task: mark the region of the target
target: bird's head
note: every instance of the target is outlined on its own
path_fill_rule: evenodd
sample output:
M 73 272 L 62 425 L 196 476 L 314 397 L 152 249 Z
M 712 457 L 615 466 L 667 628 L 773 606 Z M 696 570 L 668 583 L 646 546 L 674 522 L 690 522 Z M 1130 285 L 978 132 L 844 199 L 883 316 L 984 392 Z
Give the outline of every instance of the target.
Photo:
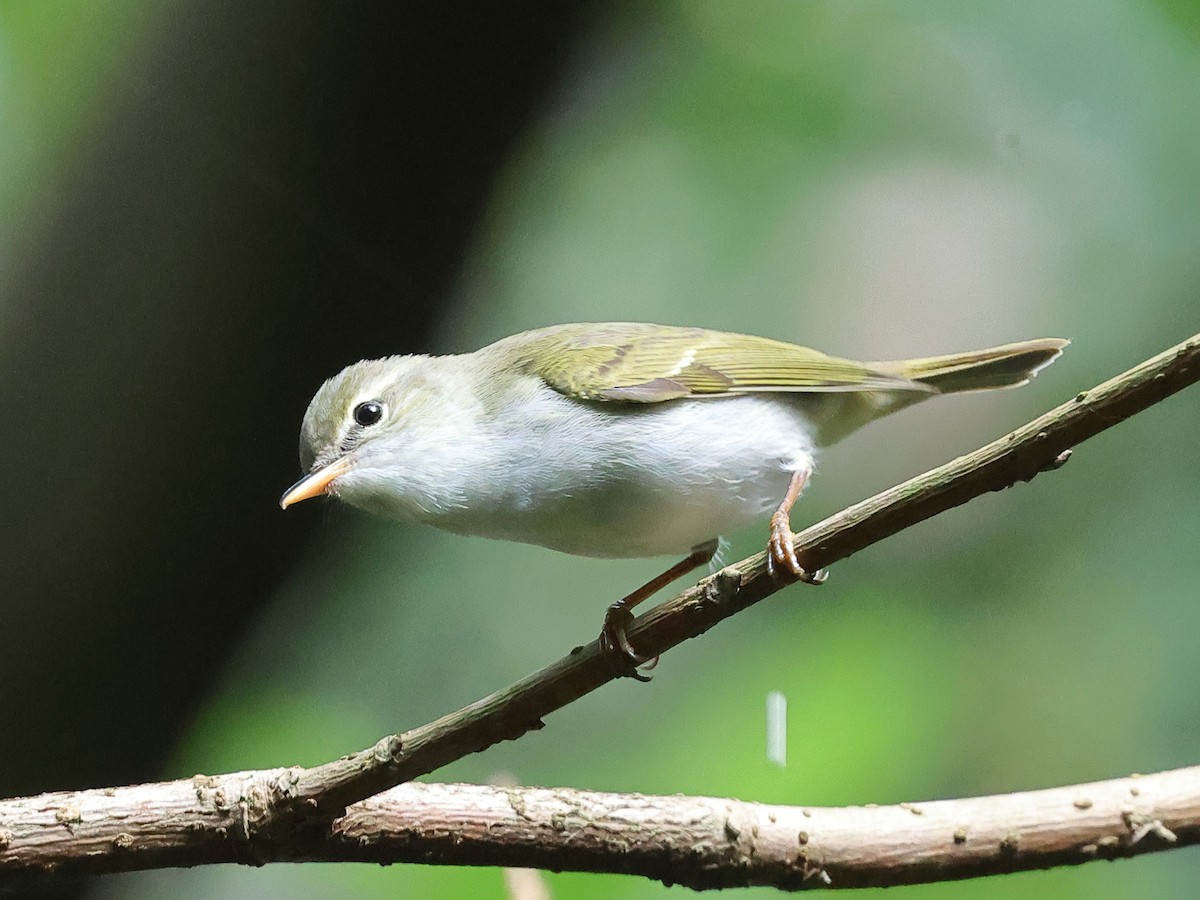
M 411 461 L 428 452 L 429 431 L 436 428 L 438 403 L 444 394 L 429 356 L 398 356 L 355 363 L 326 381 L 316 393 L 306 411 L 300 432 L 299 455 L 304 476 L 285 492 L 279 503 L 285 508 L 299 501 L 326 494 L 336 496 L 358 506 L 374 508 L 381 489 L 389 486 L 411 466 Z

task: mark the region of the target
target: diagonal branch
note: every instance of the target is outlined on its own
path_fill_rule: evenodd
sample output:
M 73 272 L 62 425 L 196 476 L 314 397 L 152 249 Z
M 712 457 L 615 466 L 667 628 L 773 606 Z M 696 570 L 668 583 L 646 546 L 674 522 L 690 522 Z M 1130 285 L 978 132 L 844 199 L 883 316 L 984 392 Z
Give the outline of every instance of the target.
M 198 778 L 193 793 L 215 813 L 198 826 L 236 839 L 242 861 L 262 861 L 276 841 L 318 842 L 348 806 L 504 739 L 514 739 L 543 724 L 540 719 L 615 677 L 593 642 L 521 681 L 427 725 L 382 739 L 373 747 L 316 767 Z M 995 442 L 853 506 L 795 536 L 795 545 L 802 564 L 810 570 L 831 564 L 924 519 L 990 491 L 999 490 L 1063 464 L 1071 447 L 1200 379 L 1200 339 L 1198 335 L 1077 397 Z M 768 576 L 763 553 L 727 567 L 639 618 L 630 634 L 647 654 L 660 654 L 784 587 L 789 581 Z M 0 873 L 26 869 L 35 855 L 17 821 L 0 818 Z M 80 811 L 68 805 L 53 813 L 62 828 L 81 827 Z M 103 854 L 76 862 L 85 871 L 111 871 L 111 861 Z M 204 862 L 203 856 L 188 856 L 186 843 L 162 866 Z M 202 835 L 194 831 L 192 844 L 200 845 Z
M 1200 379 L 1200 334 L 1089 390 L 996 441 L 850 507 L 796 535 L 795 544 L 801 564 L 809 571 L 824 567 L 912 525 L 987 492 L 1000 490 L 1062 465 L 1072 447 Z M 430 772 L 465 755 L 542 726 L 542 718 L 615 678 L 595 642 L 575 649 L 564 658 L 510 686 L 446 716 L 404 734 L 385 737 L 372 748 L 298 774 L 295 783 L 281 786 L 280 797 L 264 814 L 292 821 L 300 810 L 310 818 L 328 821 L 350 804 Z M 768 574 L 764 552 L 726 567 L 637 619 L 629 634 L 647 656 L 659 655 L 781 589 L 791 581 Z

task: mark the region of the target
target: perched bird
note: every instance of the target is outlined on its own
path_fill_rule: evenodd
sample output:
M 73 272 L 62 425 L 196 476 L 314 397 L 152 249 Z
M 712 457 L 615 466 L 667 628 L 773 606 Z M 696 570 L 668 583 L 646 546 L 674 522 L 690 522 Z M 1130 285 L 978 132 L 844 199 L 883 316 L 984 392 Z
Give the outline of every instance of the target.
M 792 547 L 789 513 L 813 471 L 815 452 L 875 419 L 938 394 L 1019 386 L 1060 355 L 1067 340 L 1040 339 L 947 356 L 887 362 L 856 362 L 772 339 L 696 328 L 633 323 L 555 325 L 510 336 L 469 354 L 397 356 L 355 363 L 322 384 L 307 409 L 300 432 L 300 460 L 305 475 L 281 497 L 281 507 L 325 493 L 386 517 L 418 520 L 449 531 L 535 544 L 573 554 L 600 557 L 643 557 L 687 553 L 686 559 L 609 608 L 601 643 L 628 675 L 643 661 L 625 635 L 633 606 L 675 578 L 713 558 L 717 537 L 770 516 L 769 562 L 799 578 L 818 582 L 822 575 L 803 571 Z

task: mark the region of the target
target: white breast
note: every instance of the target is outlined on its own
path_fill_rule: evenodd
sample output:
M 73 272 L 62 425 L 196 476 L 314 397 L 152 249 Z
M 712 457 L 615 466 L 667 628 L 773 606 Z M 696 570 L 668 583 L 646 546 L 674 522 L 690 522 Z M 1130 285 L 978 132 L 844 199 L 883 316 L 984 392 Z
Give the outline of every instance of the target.
M 783 498 L 792 472 L 813 468 L 812 428 L 795 398 L 776 395 L 693 399 L 646 405 L 585 404 L 568 399 L 539 383 L 521 402 L 493 420 L 499 424 L 470 446 L 460 443 L 456 451 L 474 460 L 455 468 L 471 473 L 455 485 L 458 501 L 419 518 L 452 531 L 531 543 L 578 555 L 606 557 L 636 557 L 686 553 L 701 543 L 759 520 L 764 524 Z

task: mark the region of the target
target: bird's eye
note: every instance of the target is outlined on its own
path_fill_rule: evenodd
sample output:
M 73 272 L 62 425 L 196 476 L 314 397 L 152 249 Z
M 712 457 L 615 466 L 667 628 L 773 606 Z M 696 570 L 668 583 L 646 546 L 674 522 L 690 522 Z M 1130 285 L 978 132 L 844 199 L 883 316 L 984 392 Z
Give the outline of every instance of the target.
M 363 427 L 368 427 L 378 423 L 383 416 L 384 409 L 382 403 L 372 400 L 358 404 L 353 411 L 353 417 L 356 423 Z

